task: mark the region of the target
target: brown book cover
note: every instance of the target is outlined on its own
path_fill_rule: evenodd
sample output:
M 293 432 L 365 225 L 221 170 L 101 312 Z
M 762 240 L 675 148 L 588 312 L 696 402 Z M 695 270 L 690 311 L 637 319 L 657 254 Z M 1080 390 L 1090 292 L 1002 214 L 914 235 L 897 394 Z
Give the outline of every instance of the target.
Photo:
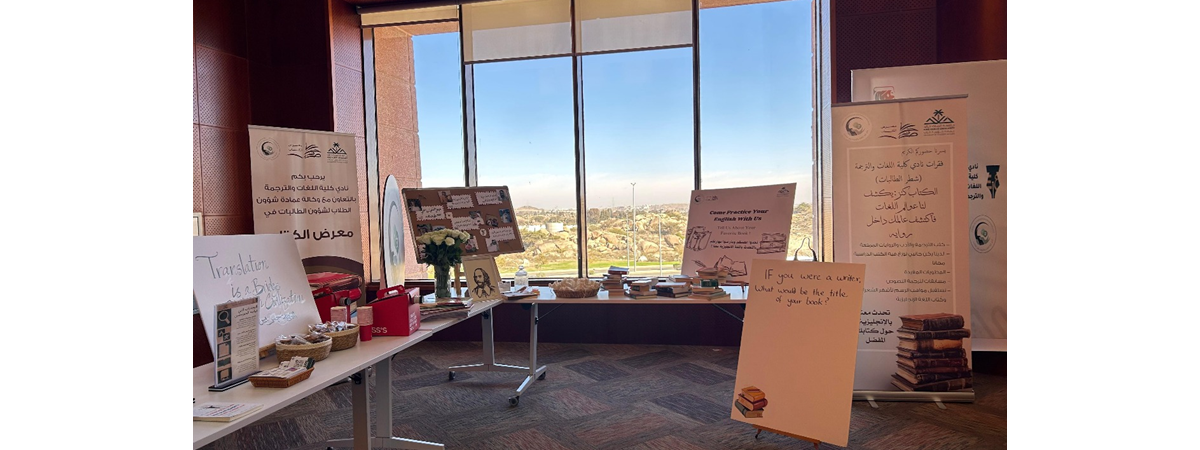
M 972 387 L 972 379 L 969 377 L 937 381 L 928 383 L 916 384 L 911 383 L 899 375 L 893 374 L 892 384 L 902 390 L 909 391 L 942 392 L 953 391 L 970 388 Z
M 743 388 L 741 394 L 751 401 L 757 401 L 765 399 L 765 393 L 756 387 L 754 386 L 748 386 L 750 387 Z
M 897 347 L 897 357 L 914 358 L 963 358 L 967 357 L 965 349 L 959 348 L 940 350 L 921 351 L 901 348 Z
M 908 358 L 898 355 L 897 363 L 914 369 L 938 367 L 966 367 L 968 364 L 966 358 Z
M 900 338 L 897 346 L 903 349 L 923 351 L 936 350 L 945 350 L 958 348 L 962 348 L 962 339 L 937 339 L 915 340 Z
M 925 331 L 913 330 L 902 327 L 896 331 L 896 335 L 900 338 L 917 340 L 922 339 L 961 339 L 970 337 L 970 330 L 963 328 L 948 330 Z
M 754 410 L 762 409 L 766 407 L 768 402 L 765 398 L 758 401 L 752 401 L 747 398 L 743 395 L 739 393 L 737 400 L 744 405 L 749 409 Z
M 915 373 L 951 373 L 960 371 L 964 369 L 969 370 L 971 369 L 968 367 L 932 367 L 914 368 L 906 366 L 897 362 L 897 368 L 911 371 Z
M 734 405 L 746 418 L 759 418 L 763 417 L 764 410 L 751 410 L 739 402 L 735 402 Z
M 963 328 L 965 324 L 964 318 L 960 315 L 944 313 L 931 314 L 900 316 L 903 328 L 907 328 L 911 330 L 922 331 L 951 330 Z
M 955 369 L 961 369 L 953 372 L 939 373 L 930 373 L 914 372 L 900 365 L 896 373 L 914 385 L 919 384 L 945 380 L 969 377 L 972 375 L 970 370 L 964 367 Z

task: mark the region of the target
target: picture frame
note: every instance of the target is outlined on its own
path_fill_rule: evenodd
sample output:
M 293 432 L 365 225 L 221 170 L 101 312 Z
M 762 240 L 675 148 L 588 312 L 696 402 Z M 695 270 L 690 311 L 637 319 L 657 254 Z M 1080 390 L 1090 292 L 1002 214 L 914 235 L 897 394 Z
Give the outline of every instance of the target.
M 464 258 L 463 262 L 464 272 L 467 282 L 467 293 L 470 298 L 477 301 L 503 299 L 499 284 L 501 279 L 495 259 L 491 255 L 472 258 Z

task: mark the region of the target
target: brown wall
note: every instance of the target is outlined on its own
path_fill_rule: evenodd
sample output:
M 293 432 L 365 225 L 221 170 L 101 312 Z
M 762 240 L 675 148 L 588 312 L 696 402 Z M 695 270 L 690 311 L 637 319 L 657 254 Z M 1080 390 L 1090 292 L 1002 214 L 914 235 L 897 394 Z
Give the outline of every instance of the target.
M 859 69 L 1006 59 L 1006 0 L 834 0 L 831 10 L 834 87 L 836 103 L 851 102 L 851 70 Z

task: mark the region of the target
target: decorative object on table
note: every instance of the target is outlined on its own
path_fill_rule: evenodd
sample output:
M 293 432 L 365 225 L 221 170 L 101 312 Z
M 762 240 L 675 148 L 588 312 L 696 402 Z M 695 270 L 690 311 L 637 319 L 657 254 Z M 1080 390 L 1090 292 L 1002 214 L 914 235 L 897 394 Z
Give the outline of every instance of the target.
M 259 373 L 249 378 L 254 387 L 273 388 L 285 388 L 296 384 L 309 378 L 312 373 L 315 359 L 303 356 L 295 356 L 287 360 L 281 361 L 278 367 Z
M 595 296 L 598 292 L 601 286 L 599 282 L 593 281 L 586 278 L 563 278 L 565 279 L 550 284 L 550 287 L 558 298 L 582 298 Z
M 357 312 L 357 321 L 360 333 L 360 338 L 363 342 L 372 340 L 372 326 L 374 323 L 374 310 L 373 306 L 361 306 Z
M 514 288 L 518 289 L 529 286 L 528 272 L 526 272 L 523 264 L 518 266 L 518 271 L 515 273 L 513 285 Z
M 447 228 L 426 233 L 417 238 L 420 252 L 419 259 L 422 263 L 433 266 L 435 274 L 435 298 L 440 299 L 447 299 L 452 298 L 449 282 L 451 268 L 457 267 L 462 261 L 463 250 L 462 245 L 470 236 L 462 231 Z
M 469 297 L 478 301 L 499 299 L 503 298 L 498 283 L 500 279 L 499 271 L 494 257 L 488 256 L 472 257 L 464 259 L 463 264 L 467 277 L 467 292 Z
M 228 422 L 236 420 L 261 408 L 263 404 L 249 403 L 209 402 L 193 406 L 193 421 Z
M 510 291 L 502 292 L 503 297 L 507 300 L 515 300 L 532 297 L 536 297 L 540 296 L 540 291 L 536 288 L 532 288 L 528 286 L 524 286 Z
M 341 322 L 350 322 L 350 316 L 347 307 L 343 306 L 338 306 L 330 309 L 330 321 Z
M 358 342 L 360 333 L 358 324 L 350 323 L 343 321 L 331 321 L 319 324 L 309 325 L 310 332 L 314 332 L 324 334 L 332 339 L 331 352 L 343 350 L 354 347 Z
M 305 335 L 283 335 L 278 337 L 275 344 L 276 350 L 277 360 L 281 361 L 286 361 L 296 356 L 300 356 L 312 358 L 316 361 L 321 361 L 329 356 L 332 346 L 333 339 L 319 333 L 309 333 Z
M 415 287 L 394 286 L 378 291 L 376 300 L 368 304 L 374 311 L 373 323 L 371 327 L 372 334 L 378 334 L 382 336 L 410 336 L 419 329 L 421 320 L 420 289 Z

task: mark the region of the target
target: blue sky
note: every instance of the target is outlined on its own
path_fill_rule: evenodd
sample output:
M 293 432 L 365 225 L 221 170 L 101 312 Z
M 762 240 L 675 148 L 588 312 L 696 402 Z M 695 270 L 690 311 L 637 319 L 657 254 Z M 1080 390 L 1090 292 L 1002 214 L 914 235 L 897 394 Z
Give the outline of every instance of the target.
M 811 84 L 810 4 L 806 1 L 788 1 L 701 10 L 701 175 L 704 189 L 797 182 L 797 203 L 811 199 Z M 692 48 L 584 56 L 583 61 L 585 143 L 589 207 L 628 206 L 634 193 L 638 205 L 685 202 L 693 185 Z M 570 57 L 475 64 L 476 122 L 480 185 L 509 185 L 516 203 L 546 208 L 574 208 L 572 79 Z M 414 37 L 419 136 L 422 153 L 422 170 L 425 187 L 462 186 L 462 139 L 458 36 L 454 33 Z

